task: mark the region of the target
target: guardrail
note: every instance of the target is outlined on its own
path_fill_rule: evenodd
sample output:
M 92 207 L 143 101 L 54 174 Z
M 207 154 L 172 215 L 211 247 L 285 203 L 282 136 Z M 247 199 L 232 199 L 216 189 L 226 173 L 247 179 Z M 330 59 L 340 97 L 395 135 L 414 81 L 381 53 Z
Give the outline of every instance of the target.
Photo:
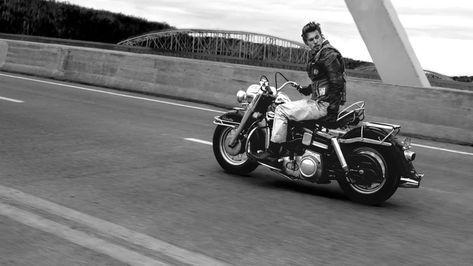
M 102 49 L 143 54 L 149 54 L 170 56 L 222 62 L 247 65 L 259 66 L 304 71 L 306 65 L 284 63 L 273 61 L 265 61 L 253 60 L 242 58 L 237 58 L 226 56 L 180 52 L 172 52 L 164 50 L 154 49 L 144 47 L 115 45 L 116 44 L 103 43 L 64 39 L 36 36 L 24 35 L 20 35 L 0 33 L 0 39 L 24 41 L 55 44 L 81 47 Z M 448 80 L 442 80 L 434 78 L 428 78 L 432 86 L 460 89 L 473 91 L 473 83 L 460 82 Z M 377 73 L 347 69 L 347 75 L 350 77 L 362 78 L 366 79 L 381 80 Z
M 125 90 L 152 94 L 213 104 L 228 107 L 236 105 L 235 96 L 236 91 L 256 82 L 261 75 L 272 76 L 278 69 L 157 55 L 140 54 L 118 51 L 60 45 L 8 40 L 0 40 L 0 70 L 33 75 Z M 362 100 L 366 102 L 367 120 L 371 120 L 403 125 L 402 133 L 406 134 L 444 140 L 457 143 L 473 145 L 473 92 L 446 88 L 424 88 L 397 86 L 384 84 L 378 81 L 348 78 L 347 90 L 348 102 Z M 280 70 L 290 79 L 303 84 L 311 82 L 304 71 Z M 302 97 L 294 90 L 285 90 L 293 100 Z

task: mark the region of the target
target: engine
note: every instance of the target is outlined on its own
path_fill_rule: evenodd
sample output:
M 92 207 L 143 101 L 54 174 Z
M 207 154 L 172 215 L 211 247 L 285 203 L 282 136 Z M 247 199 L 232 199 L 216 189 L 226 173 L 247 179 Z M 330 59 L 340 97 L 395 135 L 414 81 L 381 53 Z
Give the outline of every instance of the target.
M 300 172 L 302 176 L 309 179 L 314 178 L 318 179 L 321 176 L 322 172 L 321 156 L 317 153 L 309 151 L 306 151 L 300 160 Z
M 323 172 L 321 155 L 318 153 L 312 151 L 306 150 L 302 156 L 296 156 L 293 161 L 288 157 L 283 158 L 285 173 L 290 176 L 315 182 L 321 177 Z

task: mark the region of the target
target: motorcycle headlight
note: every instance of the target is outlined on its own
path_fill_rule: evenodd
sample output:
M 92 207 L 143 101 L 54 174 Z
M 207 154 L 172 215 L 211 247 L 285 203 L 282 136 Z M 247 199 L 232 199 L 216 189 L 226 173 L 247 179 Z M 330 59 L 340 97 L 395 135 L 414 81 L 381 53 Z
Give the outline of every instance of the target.
M 245 100 L 246 102 L 247 95 L 245 91 L 241 90 L 240 89 L 237 93 L 237 101 L 240 103 L 244 102 Z

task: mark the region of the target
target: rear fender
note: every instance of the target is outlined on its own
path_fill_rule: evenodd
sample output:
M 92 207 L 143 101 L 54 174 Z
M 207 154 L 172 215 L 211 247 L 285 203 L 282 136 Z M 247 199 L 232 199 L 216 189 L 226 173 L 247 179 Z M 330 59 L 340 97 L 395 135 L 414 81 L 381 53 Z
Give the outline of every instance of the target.
M 363 136 L 362 140 L 354 142 L 344 144 L 343 141 L 341 145 L 342 149 L 350 146 L 363 144 L 374 148 L 382 153 L 388 159 L 388 163 L 392 165 L 392 169 L 397 172 L 400 177 L 412 177 L 416 172 L 412 163 L 405 158 L 402 142 L 396 137 L 392 135 L 388 136 L 389 133 L 382 129 L 373 127 L 364 127 L 363 132 Z M 357 127 L 349 131 L 340 138 L 343 140 L 361 137 L 361 127 Z M 373 142 L 365 142 L 363 139 L 368 139 L 375 140 L 379 142 L 384 139 L 384 144 L 377 144 Z

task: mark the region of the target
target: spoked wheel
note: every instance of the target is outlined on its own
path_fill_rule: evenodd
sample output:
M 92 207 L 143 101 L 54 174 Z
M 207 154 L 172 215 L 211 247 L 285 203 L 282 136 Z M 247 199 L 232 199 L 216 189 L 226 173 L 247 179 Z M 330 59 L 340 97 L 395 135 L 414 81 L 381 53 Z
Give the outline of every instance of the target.
M 399 179 L 396 175 L 391 172 L 384 156 L 378 151 L 370 147 L 361 146 L 353 149 L 351 151 L 346 158 L 350 171 L 346 176 L 339 178 L 339 184 L 349 198 L 357 202 L 373 205 L 383 202 L 393 195 L 393 193 L 397 190 Z
M 247 174 L 255 170 L 258 165 L 257 163 L 249 159 L 246 153 L 245 149 L 246 143 L 239 140 L 237 142 L 234 146 L 230 146 L 230 137 L 235 131 L 230 127 L 221 126 L 217 126 L 213 138 L 213 148 L 214 154 L 218 162 L 223 169 L 230 173 L 243 174 Z

